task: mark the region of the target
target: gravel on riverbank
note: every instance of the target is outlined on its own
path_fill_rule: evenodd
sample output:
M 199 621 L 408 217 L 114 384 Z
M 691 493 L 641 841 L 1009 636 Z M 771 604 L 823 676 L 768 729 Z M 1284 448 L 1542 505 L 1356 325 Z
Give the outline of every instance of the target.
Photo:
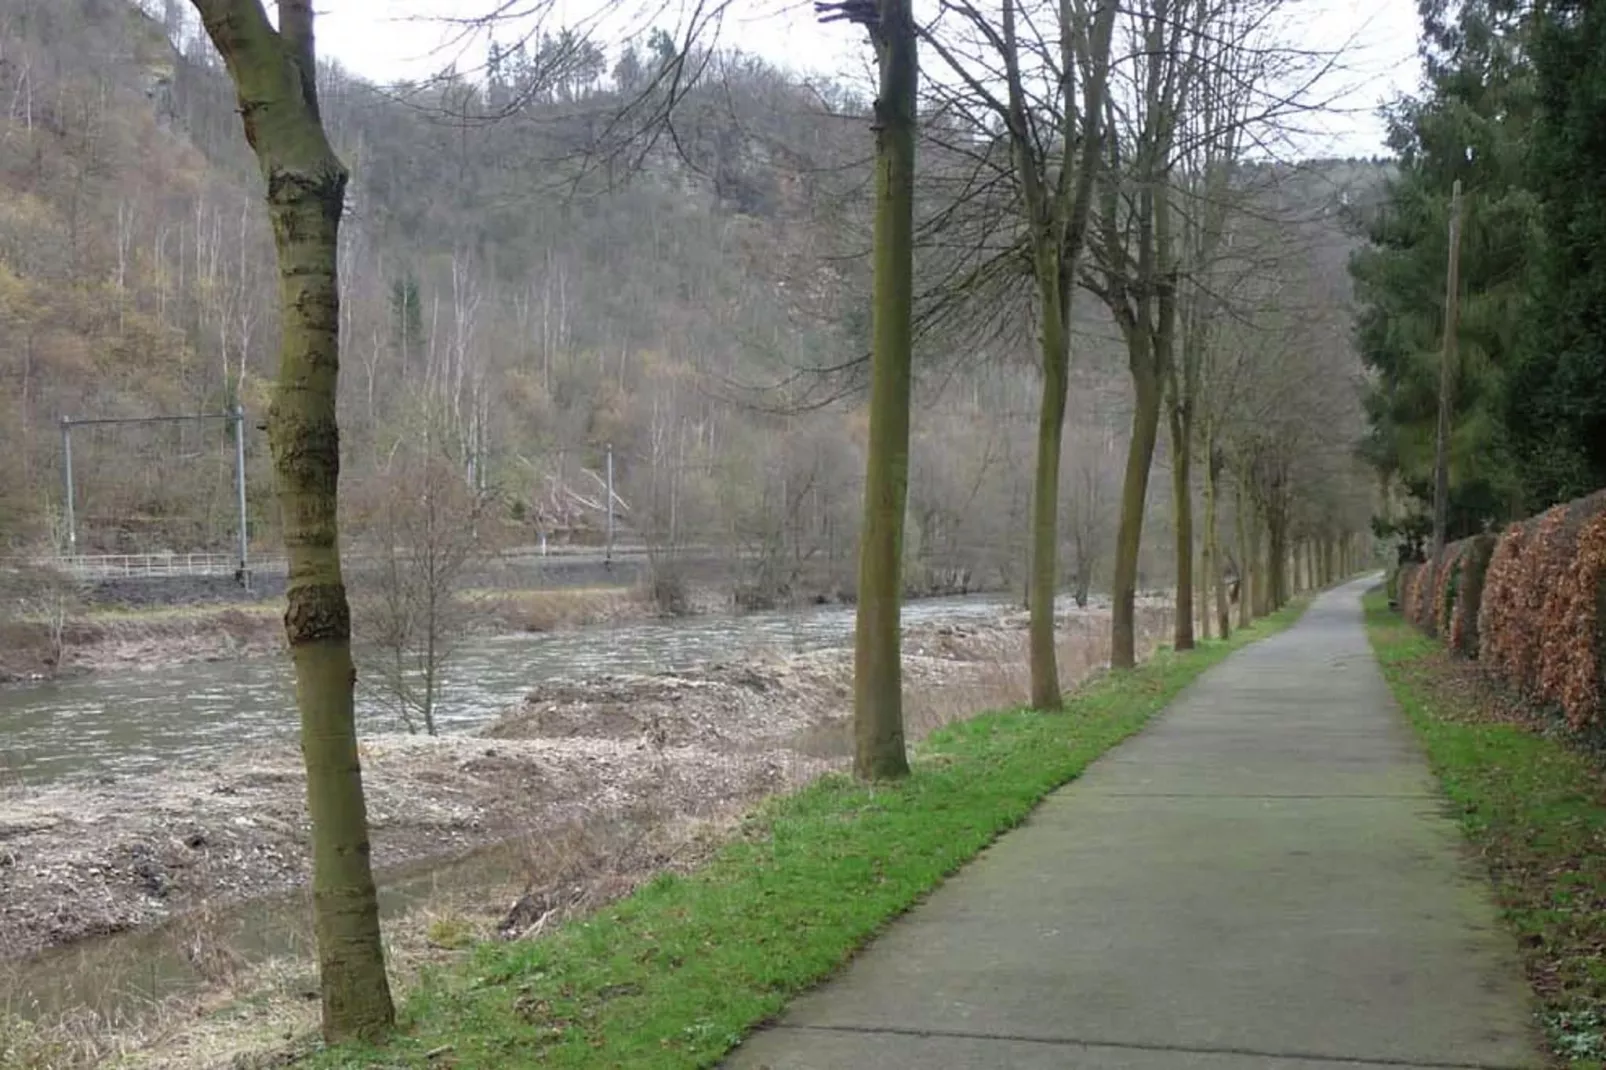
M 572 822 L 642 811 L 690 817 L 719 813 L 812 778 L 850 755 L 851 651 L 833 650 L 789 657 L 761 656 L 670 674 L 604 677 L 543 685 L 478 734 L 440 737 L 374 735 L 361 744 L 375 862 L 383 870 Z M 243 900 L 299 885 L 309 868 L 302 762 L 293 744 L 246 748 L 213 765 L 177 766 L 160 776 L 0 789 L 0 960 L 94 936 L 149 925 L 198 906 Z M 913 736 L 967 713 L 1022 700 L 1025 692 L 1025 617 L 1015 613 L 989 622 L 927 625 L 911 632 L 905 643 L 906 717 Z M 1062 679 L 1077 680 L 1102 661 L 1103 613 L 1068 614 L 1062 625 Z
M 281 601 L 242 605 L 162 607 L 94 612 L 68 619 L 62 632 L 61 665 L 54 664 L 55 651 L 47 626 L 37 621 L 11 621 L 0 624 L 0 684 L 79 676 L 90 673 L 156 669 L 203 661 L 221 661 L 282 653 L 285 649 Z M 632 588 L 606 587 L 486 592 L 475 606 L 479 624 L 475 631 L 492 634 L 551 631 L 654 617 L 657 611 Z
M 425 969 L 450 960 L 474 939 L 529 937 L 556 920 L 595 909 L 664 870 L 691 868 L 737 826 L 741 815 L 759 800 L 850 764 L 852 651 L 830 650 L 786 657 L 763 653 L 674 673 L 604 677 L 543 685 L 478 734 L 447 737 L 372 736 L 361 743 L 376 865 L 384 873 L 422 874 L 427 890 L 384 924 L 388 955 L 403 990 Z M 231 905 L 305 886 L 309 864 L 300 757 L 294 746 L 244 748 L 228 760 L 143 780 L 0 790 L 0 963 L 0 1034 L 9 1008 L 27 1006 L 30 975 L 45 984 L 118 990 L 139 980 L 146 930 L 166 922 L 157 938 L 187 957 L 203 987 L 143 997 L 138 1007 L 92 1007 L 27 1026 L 56 1057 L 36 1065 L 168 1070 L 277 1065 L 316 1032 L 317 999 L 308 1000 L 313 966 L 299 955 L 249 960 L 229 942 Z M 1005 611 L 990 619 L 923 624 L 905 631 L 905 725 L 913 739 L 966 714 L 1023 702 L 1027 689 L 1025 614 Z M 1108 659 L 1108 612 L 1068 610 L 1059 622 L 1061 679 L 1070 687 Z M 1139 610 L 1145 652 L 1169 631 L 1170 609 L 1156 602 Z M 86 952 L 22 963 L 19 955 L 75 944 Z M 131 929 L 140 933 L 131 943 L 93 944 L 85 938 Z M 493 868 L 456 859 L 482 847 Z M 58 974 L 88 968 L 93 981 Z

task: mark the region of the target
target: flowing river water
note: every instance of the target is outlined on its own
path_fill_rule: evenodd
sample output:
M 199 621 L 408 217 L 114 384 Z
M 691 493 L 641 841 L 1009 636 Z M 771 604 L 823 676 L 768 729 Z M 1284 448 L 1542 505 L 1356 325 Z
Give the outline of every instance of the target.
M 65 778 L 156 775 L 173 762 L 213 759 L 242 745 L 290 738 L 298 730 L 288 661 L 282 657 L 259 657 L 90 675 L 53 682 L 0 688 L 0 776 L 11 783 L 41 784 Z M 765 651 L 787 654 L 852 645 L 854 608 L 832 605 L 808 610 L 631 623 L 559 632 L 468 639 L 449 664 L 437 717 L 441 732 L 471 731 L 518 702 L 532 686 L 551 679 L 678 670 L 709 661 L 738 659 Z M 1004 604 L 993 598 L 963 597 L 913 601 L 904 608 L 905 624 L 994 616 Z M 381 700 L 358 676 L 358 729 L 397 729 Z
M 0 689 L 0 769 L 13 784 L 44 785 L 52 782 L 160 775 L 170 764 L 213 760 L 242 745 L 292 737 L 297 727 L 287 658 L 267 657 L 98 674 L 57 682 Z M 734 660 L 766 652 L 785 654 L 851 646 L 854 622 L 852 607 L 824 607 L 811 610 L 602 626 L 574 631 L 471 639 L 455 658 L 446 681 L 439 717 L 443 732 L 469 732 L 516 703 L 532 685 L 551 679 L 678 670 L 715 660 Z M 0 965 L 0 1010 L 47 1017 L 86 1008 L 104 1022 L 136 1016 L 162 998 L 200 989 L 205 982 L 174 925 L 83 941 L 21 962 Z M 212 934 L 245 962 L 303 953 L 310 941 L 304 891 L 231 906 L 207 921 Z M 507 850 L 493 847 L 456 859 L 385 876 L 382 908 L 388 915 L 447 890 L 494 886 L 505 881 L 514 864 Z M 906 625 L 995 617 L 1006 605 L 996 597 L 918 600 L 904 607 Z M 359 728 L 394 728 L 378 699 L 359 685 Z

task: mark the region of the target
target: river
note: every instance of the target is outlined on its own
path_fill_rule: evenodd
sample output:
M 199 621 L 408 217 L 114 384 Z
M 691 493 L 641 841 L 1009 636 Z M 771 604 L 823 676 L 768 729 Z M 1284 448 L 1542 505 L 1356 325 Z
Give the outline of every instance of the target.
M 288 659 L 276 656 L 92 674 L 66 680 L 0 688 L 0 776 L 9 782 L 40 785 L 66 779 L 156 775 L 173 762 L 213 759 L 242 745 L 293 738 L 297 725 Z M 534 685 L 554 679 L 678 670 L 707 661 L 739 658 L 766 651 L 787 654 L 852 645 L 854 608 L 834 605 L 807 610 L 630 623 L 559 632 L 471 638 L 447 667 L 437 718 L 442 732 L 472 731 L 518 701 Z M 905 605 L 905 624 L 995 616 L 1005 605 L 996 596 L 918 600 Z M 364 686 L 360 676 L 357 695 L 359 731 L 397 728 L 373 689 Z
M 216 757 L 243 744 L 292 738 L 297 728 L 287 658 L 267 657 L 90 675 L 63 681 L 0 689 L 0 729 L 7 772 L 27 786 L 161 773 L 165 766 Z M 853 642 L 853 607 L 823 607 L 809 610 L 606 625 L 570 631 L 473 639 L 454 659 L 441 704 L 443 731 L 468 732 L 517 702 L 533 684 L 552 679 L 673 670 L 765 652 L 784 654 L 847 647 Z M 0 1008 L 43 1019 L 85 1009 L 106 1026 L 154 1012 L 162 999 L 205 991 L 210 983 L 192 960 L 182 917 L 176 923 L 91 939 L 7 965 L 0 973 Z M 243 963 L 281 956 L 303 959 L 311 945 L 304 890 L 233 904 L 207 914 L 207 937 Z M 445 894 L 505 886 L 522 865 L 517 848 L 492 845 L 460 858 L 435 860 L 385 876 L 380 895 L 387 918 Z M 905 624 L 991 619 L 1008 606 L 996 596 L 919 600 L 905 606 Z M 361 724 L 376 730 L 387 727 L 385 714 L 372 694 L 358 687 Z

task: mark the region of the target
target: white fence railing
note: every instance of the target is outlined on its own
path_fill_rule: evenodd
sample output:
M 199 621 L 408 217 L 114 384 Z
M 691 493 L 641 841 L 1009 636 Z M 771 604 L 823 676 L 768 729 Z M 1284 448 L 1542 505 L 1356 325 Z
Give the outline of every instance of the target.
M 30 558 L 0 558 L 0 568 L 43 568 L 65 573 L 81 580 L 127 577 L 150 577 L 234 575 L 239 564 L 237 555 L 229 553 L 146 553 L 138 554 L 67 555 Z M 642 545 L 615 545 L 610 554 L 604 546 L 578 545 L 554 545 L 547 547 L 520 547 L 499 552 L 492 559 L 506 564 L 571 561 L 601 561 L 608 556 L 621 561 L 644 558 L 648 550 Z M 283 573 L 287 564 L 282 557 L 251 559 L 249 566 L 254 574 Z M 361 545 L 346 550 L 343 556 L 346 564 L 359 569 L 370 556 Z M 716 553 L 713 548 L 680 547 L 679 554 Z
M 205 553 L 159 553 L 155 554 L 92 555 L 65 556 L 48 560 L 48 564 L 81 579 L 94 579 L 116 577 L 193 576 L 200 575 L 231 575 L 240 567 L 237 556 L 229 554 Z

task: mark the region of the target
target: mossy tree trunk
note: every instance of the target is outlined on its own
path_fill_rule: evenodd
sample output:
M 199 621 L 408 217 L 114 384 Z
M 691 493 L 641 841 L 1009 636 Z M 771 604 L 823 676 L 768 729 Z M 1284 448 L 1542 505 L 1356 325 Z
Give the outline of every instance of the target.
M 1021 67 L 1021 47 L 1016 35 L 1017 0 L 1005 0 L 1002 10 L 1000 49 L 1006 92 L 1001 114 L 1010 140 L 1015 175 L 1027 219 L 1041 317 L 1040 348 L 1043 380 L 1033 487 L 1028 591 L 1031 704 L 1035 709 L 1052 710 L 1062 707 L 1055 641 L 1055 606 L 1059 580 L 1059 495 L 1064 423 L 1071 359 L 1069 327 L 1074 278 L 1084 247 L 1099 154 L 1110 45 L 1116 8 L 1114 0 L 1100 0 L 1089 26 L 1082 26 L 1080 8 L 1069 0 L 1058 2 L 1059 59 L 1066 78 L 1059 91 L 1060 150 L 1057 159 L 1042 145 L 1028 118 L 1029 103 Z M 1083 73 L 1080 115 L 1069 74 L 1076 69 Z
M 1194 550 L 1191 465 L 1193 432 L 1190 405 L 1185 401 L 1170 405 L 1169 418 L 1172 448 L 1172 486 L 1176 580 L 1176 613 L 1174 627 L 1173 645 L 1175 650 L 1188 650 L 1194 648 Z
M 1224 458 L 1216 442 L 1213 425 L 1207 422 L 1203 441 L 1206 470 L 1205 493 L 1205 583 L 1214 596 L 1217 637 L 1225 639 L 1231 635 L 1230 605 L 1225 580 L 1224 557 L 1219 530 L 1220 479 L 1224 465 Z
M 326 1040 L 376 1039 L 389 1030 L 394 1016 L 382 948 L 355 729 L 349 607 L 341 573 L 337 526 L 339 439 L 336 417 L 339 307 L 335 257 L 348 173 L 328 143 L 318 110 L 312 0 L 279 0 L 277 30 L 259 0 L 193 0 L 209 35 L 224 59 L 237 91 L 245 133 L 263 171 L 278 260 L 282 336 L 278 376 L 267 420 L 288 561 L 286 633 L 293 663 L 312 832 L 314 916 Z
M 1288 573 L 1289 561 L 1287 547 L 1287 535 L 1285 519 L 1276 509 L 1270 509 L 1267 518 L 1268 540 L 1268 594 L 1267 613 L 1272 612 L 1284 606 L 1288 599 Z
M 1055 616 L 1058 581 L 1058 519 L 1060 469 L 1069 374 L 1069 347 L 1064 316 L 1067 306 L 1059 297 L 1067 288 L 1060 285 L 1058 264 L 1037 266 L 1042 305 L 1041 351 L 1043 379 L 1032 502 L 1032 529 L 1029 590 L 1030 699 L 1033 709 L 1056 710 L 1062 707 L 1062 695 L 1057 670 Z
M 1155 0 L 1135 13 L 1143 37 L 1132 110 L 1110 109 L 1112 115 L 1125 115 L 1132 123 L 1125 136 L 1113 132 L 1104 140 L 1105 172 L 1095 257 L 1099 278 L 1088 285 L 1110 309 L 1125 338 L 1134 393 L 1132 428 L 1123 485 L 1112 590 L 1111 663 L 1116 669 L 1133 667 L 1136 659 L 1135 593 L 1148 485 L 1168 375 L 1172 373 L 1177 325 L 1177 252 L 1172 233 L 1172 167 L 1182 99 L 1196 72 L 1184 57 L 1189 19 L 1177 16 L 1172 0 Z
M 1254 616 L 1254 598 L 1256 581 L 1254 573 L 1255 549 L 1250 537 L 1250 532 L 1253 522 L 1253 509 L 1247 489 L 1244 474 L 1240 471 L 1235 481 L 1235 541 L 1239 558 L 1239 615 L 1238 626 L 1243 629 L 1251 624 Z
M 1173 358 L 1173 335 L 1176 319 L 1174 280 L 1170 273 L 1170 208 L 1167 189 L 1151 182 L 1139 196 L 1139 235 L 1138 278 L 1152 280 L 1153 296 L 1140 296 L 1135 316 L 1124 325 L 1128 344 L 1129 368 L 1135 389 L 1132 429 L 1124 478 L 1113 587 L 1111 665 L 1116 668 L 1132 668 L 1136 661 L 1135 593 L 1148 484 L 1158 437 L 1164 389 L 1163 377 Z M 1188 631 L 1191 646 L 1191 591 L 1186 597 L 1189 618 Z M 1179 583 L 1179 602 L 1185 600 Z
M 1149 343 L 1141 339 L 1137 344 L 1141 349 L 1130 361 L 1135 391 L 1130 440 L 1123 483 L 1113 580 L 1112 639 L 1111 665 L 1116 668 L 1130 668 L 1135 665 L 1136 643 L 1135 600 L 1137 573 L 1149 476 L 1160 423 L 1161 387 L 1153 368 Z M 1135 345 L 1129 341 L 1129 353 Z
M 1249 534 L 1250 550 L 1254 573 L 1252 614 L 1254 618 L 1262 618 L 1270 612 L 1270 589 L 1271 581 L 1269 555 L 1265 551 L 1265 525 L 1262 512 L 1258 505 L 1252 510 L 1249 520 Z
M 873 238 L 872 359 L 869 439 L 859 563 L 855 655 L 855 773 L 865 779 L 897 778 L 909 773 L 901 701 L 901 596 L 903 524 L 907 498 L 912 348 L 912 271 L 916 96 L 918 87 L 917 46 L 909 0 L 879 0 L 879 16 L 870 29 L 879 67 L 880 93 L 876 105 L 875 217 Z

